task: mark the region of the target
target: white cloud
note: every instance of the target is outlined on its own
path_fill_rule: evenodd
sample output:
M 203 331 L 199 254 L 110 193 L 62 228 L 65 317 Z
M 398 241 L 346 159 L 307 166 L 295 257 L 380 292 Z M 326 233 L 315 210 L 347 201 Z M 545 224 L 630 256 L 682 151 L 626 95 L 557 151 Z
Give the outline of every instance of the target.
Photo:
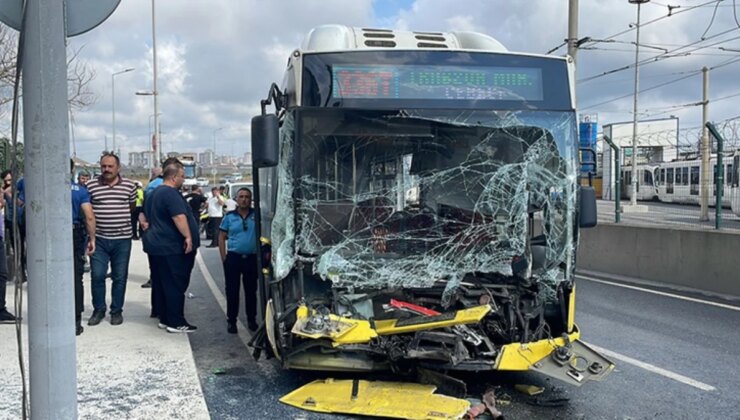
M 454 32 L 473 31 L 480 31 L 476 24 L 474 22 L 474 17 L 469 15 L 463 16 L 458 15 L 446 19 L 445 22 L 446 26 L 446 30 Z
M 567 31 L 567 0 L 464 0 L 417 0 L 409 7 L 376 20 L 372 0 L 284 0 L 272 2 L 256 0 L 180 0 L 157 2 L 157 27 L 160 103 L 163 135 L 167 149 L 198 151 L 211 147 L 214 129 L 225 127 L 217 134 L 226 151 L 247 148 L 249 120 L 259 111 L 259 100 L 264 98 L 271 83 L 281 81 L 289 53 L 300 45 L 303 37 L 311 28 L 321 24 L 338 23 L 353 26 L 387 26 L 403 29 L 435 31 L 480 31 L 495 37 L 511 50 L 542 53 L 563 42 Z M 77 151 L 83 158 L 96 159 L 107 136 L 111 142 L 111 73 L 127 67 L 135 67 L 136 71 L 115 77 L 117 140 L 124 154 L 148 148 L 153 98 L 133 95 L 135 91 L 152 89 L 151 0 L 125 0 L 108 20 L 90 33 L 70 39 L 72 46 L 85 46 L 80 56 L 98 72 L 92 86 L 98 96 L 98 103 L 75 115 Z M 635 21 L 636 9 L 625 1 L 580 1 L 580 36 L 601 39 L 627 29 L 629 23 Z M 664 44 L 683 44 L 698 40 L 710 20 L 712 9 L 705 7 L 666 18 L 644 27 L 641 34 L 642 43 L 674 48 Z M 623 43 L 596 43 L 597 50 L 580 50 L 578 56 L 578 77 L 583 78 L 632 63 L 634 59 L 629 42 L 634 41 L 634 31 L 614 39 Z M 643 66 L 641 87 L 646 88 L 679 76 L 670 74 L 693 70 L 734 57 L 718 50 L 704 50 L 709 53 L 726 55 L 691 55 Z M 631 92 L 632 70 L 626 70 L 578 86 L 579 105 L 592 104 Z M 700 76 L 641 95 L 640 108 L 661 107 L 701 100 Z M 712 71 L 711 92 L 715 98 L 740 91 L 736 75 L 739 63 Z M 625 120 L 630 117 L 631 101 L 630 97 L 599 107 L 602 119 Z M 736 99 L 731 99 L 711 105 L 713 119 L 727 118 L 738 113 Z M 726 7 L 718 15 L 709 34 L 727 30 L 736 25 Z M 667 15 L 667 8 L 649 2 L 643 8 L 642 22 L 646 22 Z M 684 124 L 694 124 L 700 117 L 700 109 L 689 108 L 675 111 Z M 645 49 L 643 57 L 655 56 L 661 51 Z M 678 0 L 684 10 L 695 3 Z M 735 31 L 716 40 L 737 36 Z

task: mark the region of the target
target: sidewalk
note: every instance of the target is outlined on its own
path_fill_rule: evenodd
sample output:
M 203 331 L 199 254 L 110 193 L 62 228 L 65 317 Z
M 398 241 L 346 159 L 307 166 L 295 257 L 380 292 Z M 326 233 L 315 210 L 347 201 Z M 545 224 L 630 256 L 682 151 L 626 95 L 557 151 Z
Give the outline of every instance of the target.
M 123 325 L 111 327 L 108 316 L 99 326 L 88 327 L 86 322 L 92 311 L 89 273 L 84 276 L 85 292 L 84 332 L 77 340 L 78 412 L 80 419 L 120 418 L 135 419 L 210 419 L 202 392 L 188 337 L 184 334 L 171 334 L 157 328 L 157 320 L 150 319 L 149 290 L 140 287 L 148 278 L 148 263 L 139 241 L 133 241 Z M 0 395 L 0 419 L 19 419 L 21 415 L 21 382 L 18 364 L 15 330 L 14 325 L 0 325 L 0 380 L 2 384 Z M 24 295 L 24 348 L 26 367 L 28 362 L 27 319 L 25 312 L 29 303 Z M 8 284 L 7 296 L 8 308 L 12 313 L 14 285 Z M 110 280 L 108 280 L 108 302 L 110 302 Z

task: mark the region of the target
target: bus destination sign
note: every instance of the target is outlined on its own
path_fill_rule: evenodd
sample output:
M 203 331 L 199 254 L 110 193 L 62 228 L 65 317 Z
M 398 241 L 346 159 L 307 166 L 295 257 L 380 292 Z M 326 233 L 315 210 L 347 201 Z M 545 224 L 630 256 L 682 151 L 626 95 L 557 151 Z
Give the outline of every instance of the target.
M 332 69 L 332 97 L 348 99 L 412 99 L 530 101 L 543 101 L 542 73 L 540 68 L 514 67 L 426 66 L 418 65 L 363 65 L 343 66 L 335 65 Z

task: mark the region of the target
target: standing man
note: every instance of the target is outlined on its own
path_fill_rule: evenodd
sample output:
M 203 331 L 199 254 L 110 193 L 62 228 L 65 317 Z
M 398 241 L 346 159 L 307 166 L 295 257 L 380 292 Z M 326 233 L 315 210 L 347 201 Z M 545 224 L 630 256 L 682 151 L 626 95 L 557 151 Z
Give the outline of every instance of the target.
M 82 186 L 86 185 L 90 178 L 90 173 L 84 170 L 79 172 L 78 177 L 78 184 Z
M 152 177 L 149 182 L 145 190 L 145 197 L 149 195 L 152 191 L 163 183 L 163 179 L 162 174 L 163 171 L 161 167 L 156 167 L 152 169 Z M 164 166 L 166 165 L 166 161 L 163 165 Z
M 6 309 L 6 291 L 8 278 L 7 261 L 5 254 L 4 233 L 4 217 L 0 217 L 0 324 L 8 324 L 16 322 L 16 317 Z M 0 200 L 0 208 L 4 207 L 4 200 Z
M 117 155 L 110 153 L 104 153 L 100 161 L 102 175 L 89 181 L 87 185 L 96 221 L 95 243 L 97 248 L 91 258 L 91 286 L 94 311 L 87 324 L 91 326 L 98 325 L 105 316 L 107 307 L 106 300 L 106 274 L 110 263 L 112 283 L 111 290 L 110 321 L 111 325 L 120 325 L 123 321 L 122 313 L 124 303 L 132 240 L 131 214 L 136 202 L 136 186 L 133 181 L 120 175 L 120 161 Z
M 218 246 L 217 242 L 219 237 L 219 226 L 221 223 L 223 216 L 223 208 L 225 201 L 218 187 L 213 187 L 211 191 L 213 195 L 208 200 L 208 215 L 211 234 L 212 234 L 212 240 L 208 247 L 214 247 Z
M 138 240 L 140 236 L 141 230 L 139 223 L 139 214 L 143 211 L 144 193 L 143 184 L 139 181 L 135 181 L 137 198 L 136 199 L 135 208 L 131 215 L 131 220 L 133 235 L 133 240 Z
M 84 293 L 83 278 L 85 259 L 85 255 L 92 255 L 95 250 L 95 220 L 88 190 L 85 186 L 72 182 L 71 187 L 72 212 L 73 232 L 73 254 L 74 274 L 76 335 L 80 335 L 84 330 L 82 326 L 82 315 L 84 308 Z M 74 171 L 74 161 L 71 159 L 71 170 Z
M 257 251 L 256 240 L 255 216 L 251 208 L 252 194 L 248 188 L 241 188 L 236 195 L 237 209 L 224 217 L 220 226 L 219 241 L 219 249 L 224 268 L 227 305 L 227 332 L 237 334 L 236 322 L 239 310 L 240 282 L 244 285 L 245 295 L 245 304 L 249 330 L 254 332 L 257 328 L 256 318 L 257 282 L 258 278 L 256 256 Z
M 145 198 L 144 209 L 148 224 L 144 236 L 144 247 L 151 260 L 153 304 L 160 319 L 159 327 L 171 333 L 190 333 L 198 329 L 185 320 L 184 313 L 185 293 L 189 285 L 191 272 L 193 268 L 199 240 L 197 223 L 184 198 L 179 191 L 185 179 L 183 165 L 178 161 L 166 164 L 163 171 L 163 184 Z
M 200 186 L 194 185 L 191 193 L 185 196 L 185 199 L 189 205 L 197 222 L 200 218 L 200 214 L 207 200 L 203 195 Z
M 3 185 L 2 190 L 5 203 L 5 221 L 6 237 L 15 254 L 20 252 L 21 258 L 21 265 L 20 276 L 23 282 L 27 281 L 26 272 L 26 252 L 24 240 L 25 238 L 25 228 L 23 208 L 23 197 L 22 192 L 18 187 L 24 187 L 24 183 L 22 179 L 16 184 L 16 200 L 14 204 L 13 199 L 13 176 L 10 170 L 5 170 L 0 176 L 3 180 Z M 15 250 L 15 238 L 14 227 L 18 228 L 18 234 L 20 250 Z M 15 225 L 13 222 L 15 213 Z

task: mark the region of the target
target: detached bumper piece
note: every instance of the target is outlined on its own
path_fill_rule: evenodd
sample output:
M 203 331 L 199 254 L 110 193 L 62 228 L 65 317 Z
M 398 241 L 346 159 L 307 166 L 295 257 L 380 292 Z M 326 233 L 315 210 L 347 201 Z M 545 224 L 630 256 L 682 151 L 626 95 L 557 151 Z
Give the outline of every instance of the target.
M 342 380 L 326 379 L 312 382 L 286 395 L 280 399 L 282 403 L 310 411 L 329 413 L 423 420 L 455 419 L 462 418 L 470 407 L 469 401 L 434 393 L 436 386 L 411 383 L 375 382 L 360 380 Z

